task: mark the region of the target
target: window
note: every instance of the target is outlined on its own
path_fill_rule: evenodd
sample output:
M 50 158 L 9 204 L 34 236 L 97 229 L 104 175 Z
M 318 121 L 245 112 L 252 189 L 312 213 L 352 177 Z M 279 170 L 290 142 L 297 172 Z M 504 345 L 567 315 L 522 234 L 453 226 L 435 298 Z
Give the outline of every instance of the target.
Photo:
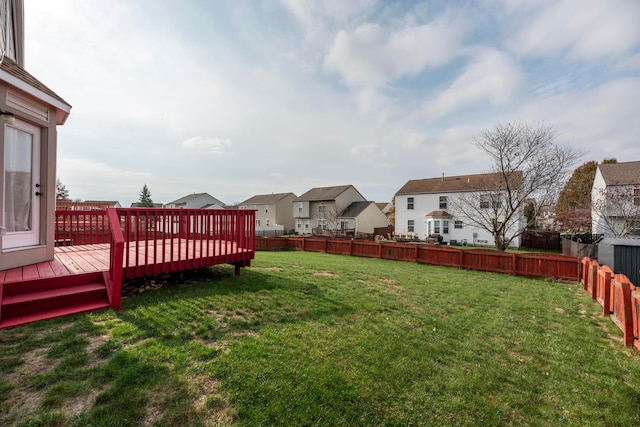
M 264 205 L 264 209 L 265 213 L 268 213 L 268 205 Z
M 409 210 L 413 210 L 414 208 L 414 198 L 412 197 L 408 197 L 407 200 L 407 209 Z
M 267 219 L 265 220 L 265 224 L 267 227 L 270 226 L 270 221 L 271 220 Z
M 633 204 L 636 206 L 640 206 L 640 188 L 636 188 L 632 191 L 634 191 L 633 196 Z
M 481 209 L 485 209 L 489 208 L 491 199 L 489 195 L 481 195 L 480 198 L 480 207 Z
M 434 232 L 435 234 L 439 234 L 440 232 L 440 222 L 439 220 L 435 220 L 434 223 Z
M 407 223 L 407 232 L 414 232 L 414 220 L 408 220 Z
M 259 219 L 257 219 L 256 222 L 256 226 L 259 227 L 260 227 L 261 223 Z
M 247 208 L 247 206 L 245 205 L 243 205 L 241 206 L 240 207 L 241 210 L 246 210 Z
M 298 204 L 298 211 L 299 213 L 303 211 L 303 204 L 304 203 L 300 202 Z
M 302 226 L 302 222 L 299 218 L 297 221 L 296 228 L 300 229 Z
M 325 213 L 327 210 L 327 206 L 322 203 L 318 206 L 318 213 Z
M 327 229 L 327 221 L 324 219 L 319 219 L 317 220 L 318 228 L 325 230 L 323 229 Z
M 454 221 L 454 228 L 457 229 L 462 229 L 463 227 L 463 222 L 459 220 L 455 220 L 457 221 Z
M 341 230 L 344 230 L 348 228 L 348 221 L 346 220 L 341 220 L 340 225 Z
M 449 234 L 449 221 L 447 220 L 443 220 L 443 234 Z
M 440 196 L 439 199 L 439 209 L 447 209 L 447 196 Z
M 306 220 L 305 223 L 305 229 L 309 229 L 310 225 L 309 220 Z

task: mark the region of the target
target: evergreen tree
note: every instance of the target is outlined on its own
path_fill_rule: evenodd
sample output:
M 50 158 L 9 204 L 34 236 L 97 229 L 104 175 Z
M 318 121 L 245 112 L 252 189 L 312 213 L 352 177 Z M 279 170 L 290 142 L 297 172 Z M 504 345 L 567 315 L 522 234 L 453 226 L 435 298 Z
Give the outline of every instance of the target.
M 139 195 L 138 207 L 154 207 L 154 204 L 151 197 L 151 193 L 148 187 L 145 183 Z
M 56 180 L 56 201 L 69 201 L 71 200 L 69 196 L 69 191 L 66 187 L 61 181 L 59 177 Z

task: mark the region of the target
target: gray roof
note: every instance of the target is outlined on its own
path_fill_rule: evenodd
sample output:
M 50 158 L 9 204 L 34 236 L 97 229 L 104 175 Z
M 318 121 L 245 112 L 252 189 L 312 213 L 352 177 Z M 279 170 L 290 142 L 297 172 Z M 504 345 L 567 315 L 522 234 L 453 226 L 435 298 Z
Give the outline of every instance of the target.
M 341 194 L 353 186 L 351 185 L 342 185 L 340 186 L 325 187 L 313 188 L 306 192 L 293 201 L 319 201 L 334 200 Z
M 248 204 L 253 204 L 270 205 L 275 204 L 279 201 L 291 195 L 295 198 L 296 197 L 294 193 L 288 192 L 290 193 L 281 193 L 260 195 L 256 195 L 242 202 L 241 201 L 241 205 Z
M 456 176 L 449 176 L 434 178 L 411 180 L 406 183 L 396 194 L 398 195 L 409 194 L 436 193 L 469 191 L 488 190 L 500 189 L 504 187 L 504 180 L 500 173 L 489 173 L 487 174 L 480 174 Z M 521 172 L 517 171 L 512 176 L 514 187 L 519 187 L 522 177 Z
M 612 163 L 603 164 L 597 165 L 600 171 L 606 184 L 609 185 L 619 185 L 640 184 L 640 161 L 632 161 L 634 162 Z
M 186 203 L 191 200 L 196 199 L 202 196 L 206 195 L 212 198 L 216 201 L 220 203 L 218 204 L 224 205 L 221 201 L 212 196 L 205 192 L 201 192 L 203 193 L 193 193 L 170 202 L 166 205 L 173 204 L 179 204 Z
M 616 246 L 640 246 L 640 237 L 605 237 L 600 243 L 610 244 Z
M 350 204 L 347 208 L 340 216 L 342 218 L 355 218 L 361 214 L 369 205 L 376 203 L 372 201 L 366 201 L 364 202 L 354 202 Z
M 161 203 L 153 203 L 153 208 L 163 208 L 163 204 Z M 139 202 L 132 202 L 130 207 L 133 208 L 139 208 Z
M 86 200 L 83 202 L 88 203 L 107 204 L 110 206 L 114 206 L 120 202 L 116 201 L 112 201 L 94 200 Z

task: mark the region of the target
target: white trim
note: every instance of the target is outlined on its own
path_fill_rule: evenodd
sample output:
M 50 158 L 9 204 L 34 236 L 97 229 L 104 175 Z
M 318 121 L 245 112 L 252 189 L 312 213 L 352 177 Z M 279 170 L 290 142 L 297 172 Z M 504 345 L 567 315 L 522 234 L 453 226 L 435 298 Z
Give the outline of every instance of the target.
M 51 96 L 21 80 L 5 71 L 0 69 L 0 79 L 32 96 L 53 106 L 65 113 L 62 118 L 57 113 L 57 125 L 63 125 L 68 117 L 70 112 L 71 106 Z

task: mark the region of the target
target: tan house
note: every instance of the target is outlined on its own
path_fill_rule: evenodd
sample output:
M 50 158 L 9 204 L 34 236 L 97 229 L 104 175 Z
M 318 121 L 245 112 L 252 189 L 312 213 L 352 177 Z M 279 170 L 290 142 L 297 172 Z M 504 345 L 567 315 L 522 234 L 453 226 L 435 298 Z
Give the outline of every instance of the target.
M 350 230 L 354 233 L 373 233 L 373 228 L 384 227 L 388 224 L 386 216 L 374 202 L 368 202 L 352 184 L 339 186 L 314 188 L 308 191 L 293 201 L 293 215 L 296 221 L 295 228 L 296 233 L 301 234 L 323 233 L 323 229 L 331 232 L 341 230 Z
M 0 46 L 5 53 L 0 56 L 0 115 L 3 119 L 0 135 L 3 172 L 0 177 L 3 193 L 0 199 L 1 226 L 0 231 L 2 246 L 0 254 L 0 270 L 51 260 L 54 258 L 54 221 L 55 215 L 57 130 L 56 126 L 65 124 L 72 106 L 24 69 L 24 31 L 23 0 L 6 1 L 7 7 L 0 9 Z
M 293 192 L 286 193 L 256 195 L 240 203 L 239 208 L 246 209 L 255 210 L 256 232 L 257 235 L 280 235 L 293 231 L 295 222 L 292 212 L 291 207 L 293 200 L 297 197 Z

